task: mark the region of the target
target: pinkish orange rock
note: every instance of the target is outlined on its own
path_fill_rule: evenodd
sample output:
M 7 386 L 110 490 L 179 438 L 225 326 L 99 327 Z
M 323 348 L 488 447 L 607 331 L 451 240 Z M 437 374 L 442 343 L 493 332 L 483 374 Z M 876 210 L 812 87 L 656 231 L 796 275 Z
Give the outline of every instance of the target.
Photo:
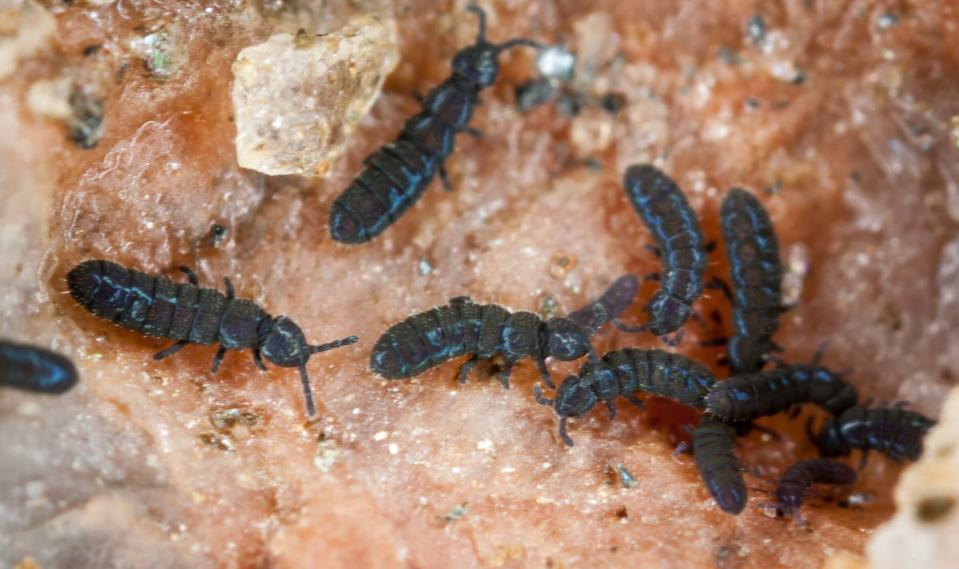
M 827 364 L 850 369 L 861 392 L 884 400 L 907 399 L 932 416 L 957 375 L 959 254 L 957 162 L 956 9 L 951 3 L 789 0 L 771 7 L 739 2 L 488 2 L 492 39 L 526 36 L 583 50 L 575 81 L 583 112 L 570 117 L 552 103 L 521 114 L 512 90 L 535 73 L 532 53 L 508 53 L 499 84 L 483 94 L 475 122 L 484 138 L 461 137 L 448 166 L 456 191 L 448 195 L 435 182 L 420 203 L 371 245 L 347 248 L 330 242 L 326 222 L 332 200 L 359 170 L 362 157 L 393 137 L 406 117 L 419 109 L 411 93 L 429 89 L 449 73 L 448 58 L 475 37 L 475 19 L 462 8 L 417 1 L 396 6 L 401 61 L 326 181 L 266 177 L 236 166 L 230 67 L 240 49 L 262 42 L 292 18 L 317 18 L 319 31 L 335 29 L 352 15 L 352 3 L 259 2 L 245 3 L 40 2 L 58 25 L 50 45 L 20 59 L 15 73 L 0 83 L 0 316 L 0 335 L 52 345 L 74 357 L 83 377 L 81 387 L 57 400 L 0 392 L 0 561 L 9 566 L 31 558 L 41 567 L 372 567 L 819 566 L 834 553 L 861 554 L 873 528 L 891 515 L 895 465 L 874 456 L 853 491 L 874 499 L 851 509 L 813 497 L 803 511 L 811 530 L 765 515 L 759 489 L 738 518 L 715 508 L 688 457 L 671 454 L 695 415 L 675 405 L 652 400 L 646 413 L 623 406 L 611 423 L 600 410 L 570 425 L 578 445 L 568 450 L 555 437 L 556 417 L 532 401 L 535 367 L 519 364 L 512 391 L 479 379 L 456 386 L 452 362 L 408 382 L 387 382 L 367 371 L 368 350 L 388 324 L 461 294 L 519 309 L 570 312 L 624 272 L 651 273 L 659 262 L 641 246 L 650 240 L 620 189 L 620 173 L 632 162 L 655 161 L 684 187 L 710 238 L 718 238 L 718 203 L 728 187 L 740 184 L 759 192 L 777 225 L 798 306 L 785 315 L 778 339 L 790 360 L 805 360 L 828 338 Z M 229 275 L 240 294 L 296 319 L 313 341 L 357 333 L 361 342 L 310 362 L 321 418 L 306 423 L 295 369 L 258 372 L 247 355 L 229 354 L 218 376 L 208 372 L 213 349 L 192 346 L 168 361 L 149 358 L 165 345 L 98 321 L 71 302 L 62 277 L 77 261 L 103 256 L 148 272 L 174 274 L 178 264 L 195 266 L 207 287 Z M 72 108 L 89 114 L 91 97 L 102 104 L 102 129 L 92 149 L 78 148 L 62 121 L 29 112 L 30 86 L 66 77 L 88 98 Z M 785 436 L 783 443 L 752 435 L 739 448 L 751 488 L 768 488 L 786 465 L 812 453 L 798 421 L 780 417 L 762 422 Z M 719 354 L 696 343 L 723 330 L 690 323 L 682 351 L 711 364 Z M 659 346 L 655 338 L 607 332 L 597 338 L 598 347 Z M 176 51 L 144 52 L 137 41 L 157 32 L 176 39 Z M 699 312 L 728 314 L 727 302 L 715 295 L 698 303 Z M 623 108 L 611 116 L 596 105 L 607 93 L 622 96 Z M 615 466 L 624 465 L 636 482 L 623 487 Z M 217 247 L 210 236 L 214 223 L 229 229 Z M 556 377 L 577 370 L 576 363 L 553 366 Z M 639 301 L 626 318 L 642 319 Z M 723 274 L 722 254 L 709 270 Z

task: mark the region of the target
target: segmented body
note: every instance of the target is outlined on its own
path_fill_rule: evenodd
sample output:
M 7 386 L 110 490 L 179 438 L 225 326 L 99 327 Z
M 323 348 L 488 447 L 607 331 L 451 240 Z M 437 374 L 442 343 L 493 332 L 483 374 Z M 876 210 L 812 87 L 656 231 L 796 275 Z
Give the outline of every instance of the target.
M 657 349 L 647 350 L 632 348 L 627 348 L 606 353 L 602 361 L 612 368 L 619 382 L 621 393 L 632 393 L 639 391 L 674 400 L 684 405 L 697 408 L 703 408 L 705 404 L 704 399 L 715 383 L 714 375 L 705 367 L 681 355 Z
M 773 346 L 771 338 L 777 329 L 782 308 L 782 267 L 780 262 L 778 240 L 768 213 L 753 195 L 741 188 L 734 188 L 728 194 L 721 205 L 721 224 L 732 276 L 733 318 L 735 333 L 728 343 L 727 355 L 733 375 L 757 371 L 763 366 Z
M 188 344 L 221 344 L 213 362 L 213 372 L 217 370 L 226 350 L 251 349 L 256 363 L 261 369 L 265 369 L 260 355 L 278 366 L 299 368 L 309 414 L 314 415 L 314 409 L 305 366 L 311 354 L 354 343 L 358 339 L 353 336 L 318 346 L 309 345 L 299 327 L 286 316 L 272 317 L 252 300 L 235 299 L 232 284 L 224 278 L 228 294 L 198 286 L 196 275 L 187 269 L 190 283 L 176 283 L 169 279 L 151 275 L 104 260 L 88 260 L 77 265 L 66 275 L 70 293 L 79 304 L 95 315 L 148 336 L 175 339 L 177 343 L 154 356 L 159 359 L 172 355 Z
M 453 150 L 455 135 L 468 129 L 479 92 L 494 83 L 499 73 L 497 58 L 502 51 L 516 45 L 539 47 L 534 41 L 518 38 L 499 45 L 488 42 L 485 37 L 485 14 L 477 6 L 469 6 L 470 10 L 478 14 L 480 19 L 480 31 L 476 43 L 458 52 L 453 61 L 453 74 L 430 92 L 423 102 L 423 110 L 406 121 L 396 141 L 383 147 L 366 158 L 364 170 L 334 202 L 330 216 L 330 235 L 337 241 L 350 244 L 363 243 L 375 237 L 393 223 L 418 200 L 438 171 L 448 185 L 443 164 Z
M 704 273 L 708 260 L 704 238 L 696 216 L 680 189 L 673 180 L 651 165 L 637 165 L 629 168 L 624 177 L 624 186 L 632 204 L 651 233 L 659 249 L 662 261 L 661 288 L 651 299 L 645 309 L 649 316 L 649 322 L 643 327 L 654 334 L 661 336 L 679 329 L 692 313 L 691 304 L 702 294 L 704 286 Z
M 588 336 L 619 314 L 630 303 L 638 284 L 634 276 L 627 275 L 615 281 L 600 298 L 565 318 L 554 318 L 546 321 L 531 312 L 513 312 L 494 304 L 479 305 L 464 297 L 454 298 L 449 303 L 412 316 L 391 326 L 378 340 L 371 353 L 370 366 L 373 371 L 388 379 L 400 379 L 412 377 L 453 358 L 468 354 L 474 356 L 460 368 L 459 379 L 462 383 L 476 362 L 500 354 L 505 358 L 507 366 L 499 378 L 507 385 L 513 363 L 529 356 L 537 360 L 543 380 L 552 385 L 544 364 L 547 356 L 570 361 L 593 351 Z
M 494 304 L 483 305 L 475 304 L 468 297 L 453 299 L 449 303 L 412 316 L 391 326 L 376 343 L 371 354 L 370 365 L 373 371 L 388 379 L 400 379 L 412 377 L 453 358 L 467 354 L 475 354 L 477 358 L 486 359 L 507 350 L 507 343 L 515 350 L 515 356 L 532 354 L 538 345 L 542 321 L 537 315 L 527 312 L 511 313 L 506 309 Z
M 798 462 L 788 467 L 779 480 L 775 495 L 777 508 L 783 515 L 792 516 L 797 515 L 805 497 L 808 488 L 814 484 L 848 485 L 854 483 L 857 478 L 857 472 L 846 464 L 824 459 L 810 459 Z
M 847 455 L 854 449 L 869 450 L 877 450 L 898 461 L 905 460 L 916 460 L 921 455 L 924 436 L 936 422 L 916 412 L 904 409 L 900 406 L 888 407 L 870 407 L 856 406 L 845 410 L 841 415 L 828 421 L 814 440 L 821 455 L 831 457 Z
M 218 290 L 200 287 L 190 283 L 176 283 L 169 279 L 151 275 L 104 260 L 89 260 L 78 265 L 67 274 L 70 293 L 78 303 L 95 315 L 148 336 L 174 339 L 190 343 L 210 345 L 219 342 L 227 349 L 254 348 L 257 344 L 257 332 L 262 322 L 270 319 L 269 315 L 252 301 L 227 297 Z
M 760 372 L 735 376 L 714 385 L 706 398 L 706 408 L 714 416 L 724 421 L 747 421 L 758 417 L 780 413 L 800 404 L 813 403 L 835 415 L 858 403 L 858 392 L 852 385 L 845 382 L 836 374 L 822 366 L 796 364 Z
M 37 393 L 59 394 L 67 391 L 78 383 L 78 375 L 74 364 L 64 355 L 41 347 L 7 341 L 0 341 L 0 385 Z
M 636 406 L 643 407 L 643 403 L 634 396 L 639 391 L 675 400 L 685 405 L 700 408 L 704 406 L 704 398 L 716 380 L 707 368 L 681 355 L 656 349 L 650 350 L 628 348 L 609 352 L 598 362 L 586 362 L 577 375 L 567 377 L 560 386 L 554 400 L 546 399 L 537 389 L 536 398 L 539 403 L 551 406 L 560 418 L 559 431 L 561 437 L 567 445 L 572 446 L 573 442 L 566 432 L 566 419 L 583 416 L 600 402 L 605 402 L 611 419 L 616 417 L 616 409 L 612 402 L 620 395 Z
M 726 512 L 737 516 L 744 508 L 747 500 L 747 489 L 741 472 L 743 468 L 734 453 L 734 444 L 737 432 L 734 426 L 719 421 L 705 414 L 700 423 L 693 431 L 693 449 L 695 463 L 707 488 L 719 507 Z

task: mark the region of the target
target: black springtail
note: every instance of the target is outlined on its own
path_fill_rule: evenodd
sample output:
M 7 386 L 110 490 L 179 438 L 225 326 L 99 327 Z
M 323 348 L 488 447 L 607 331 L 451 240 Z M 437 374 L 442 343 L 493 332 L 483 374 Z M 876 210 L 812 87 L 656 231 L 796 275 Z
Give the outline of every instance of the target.
M 847 409 L 840 415 L 827 421 L 817 436 L 813 435 L 810 428 L 812 419 L 807 424 L 807 432 L 815 443 L 821 455 L 827 457 L 847 456 L 854 448 L 865 451 L 876 450 L 897 461 L 910 460 L 917 460 L 921 454 L 926 433 L 935 425 L 935 421 L 919 413 L 902 408 L 905 404 L 899 404 L 892 407 L 872 407 L 856 406 Z
M 804 501 L 807 490 L 814 484 L 851 485 L 857 480 L 857 472 L 846 464 L 824 459 L 808 459 L 796 463 L 787 468 L 779 480 L 775 493 L 775 507 L 780 514 L 798 519 L 800 509 Z
M 512 368 L 518 360 L 529 357 L 536 361 L 543 381 L 553 386 L 544 360 L 550 357 L 565 361 L 573 360 L 594 352 L 589 336 L 619 314 L 630 304 L 638 286 L 635 275 L 625 275 L 614 282 L 600 298 L 566 317 L 558 317 L 545 320 L 531 312 L 512 312 L 495 304 L 477 305 L 467 297 L 453 298 L 449 303 L 412 316 L 391 326 L 378 340 L 371 353 L 370 366 L 373 371 L 387 379 L 402 379 L 412 377 L 446 361 L 467 354 L 473 355 L 459 368 L 458 379 L 462 384 L 476 364 L 499 353 L 506 359 L 506 367 L 498 377 L 507 388 Z
M 735 376 L 714 385 L 706 397 L 706 409 L 714 416 L 724 421 L 748 421 L 758 417 L 776 414 L 788 410 L 793 406 L 808 403 L 816 404 L 830 413 L 837 415 L 858 402 L 858 393 L 855 387 L 843 381 L 841 375 L 819 365 L 794 364 L 756 373 Z
M 631 202 L 655 240 L 662 262 L 662 274 L 655 276 L 662 281 L 661 289 L 654 295 L 645 308 L 649 318 L 646 324 L 639 326 L 628 326 L 617 322 L 620 328 L 626 331 L 637 332 L 646 330 L 658 336 L 663 336 L 680 328 L 692 314 L 692 303 L 702 294 L 704 287 L 704 274 L 708 261 L 705 241 L 697 218 L 682 192 L 673 180 L 650 164 L 632 166 L 626 171 L 623 184 Z M 676 345 L 681 339 L 681 331 L 675 338 L 666 343 Z
M 235 291 L 229 279 L 224 278 L 226 295 L 214 289 L 199 287 L 196 274 L 188 268 L 180 268 L 189 276 L 189 283 L 177 283 L 167 278 L 151 275 L 104 260 L 87 260 L 74 267 L 66 276 L 70 293 L 79 304 L 95 315 L 148 336 L 173 339 L 176 343 L 156 354 L 154 359 L 161 359 L 174 354 L 188 344 L 221 344 L 213 360 L 212 372 L 216 372 L 227 350 L 251 349 L 255 363 L 262 370 L 266 369 L 263 358 L 280 367 L 295 367 L 299 369 L 308 413 L 312 417 L 316 413 L 305 364 L 313 354 L 355 343 L 358 338 L 353 336 L 320 345 L 309 345 L 299 327 L 286 316 L 273 317 L 253 301 L 235 298 Z
M 723 511 L 735 515 L 741 513 L 747 502 L 747 489 L 742 474 L 743 469 L 734 452 L 734 445 L 737 434 L 735 426 L 720 421 L 705 414 L 693 432 L 693 449 L 695 463 L 707 488 L 717 504 Z
M 732 279 L 732 290 L 728 292 L 733 301 L 733 320 L 735 331 L 727 346 L 727 356 L 733 376 L 762 369 L 770 352 L 778 349 L 771 339 L 779 324 L 779 317 L 782 312 L 782 283 L 783 273 L 779 253 L 778 239 L 768 213 L 756 197 L 741 188 L 733 188 L 724 199 L 721 208 L 721 223 Z
M 0 385 L 30 392 L 50 394 L 61 394 L 73 388 L 79 380 L 77 371 L 71 360 L 64 355 L 42 347 L 3 340 L 0 343 Z
M 479 31 L 476 43 L 461 50 L 453 58 L 451 76 L 429 92 L 423 102 L 423 110 L 406 121 L 396 141 L 379 149 L 365 159 L 365 169 L 335 201 L 331 209 L 329 226 L 332 238 L 342 243 L 355 244 L 369 241 L 399 219 L 402 214 L 418 200 L 438 171 L 447 189 L 451 187 L 443 164 L 454 148 L 454 138 L 457 133 L 467 131 L 480 91 L 494 84 L 499 74 L 498 56 L 505 50 L 522 45 L 541 49 L 541 44 L 525 38 L 516 38 L 500 44 L 490 43 L 486 38 L 486 17 L 482 9 L 474 4 L 466 8 L 479 17 Z
M 681 355 L 656 349 L 648 350 L 627 348 L 606 353 L 600 362 L 586 362 L 578 375 L 568 376 L 560 386 L 554 399 L 545 399 L 538 387 L 534 391 L 537 402 L 552 407 L 559 418 L 559 435 L 568 446 L 574 445 L 566 430 L 567 419 L 585 416 L 598 402 L 604 402 L 612 419 L 617 415 L 613 400 L 620 395 L 631 403 L 641 408 L 645 405 L 634 396 L 638 391 L 674 400 L 691 407 L 703 408 L 705 404 L 704 398 L 715 383 L 712 373 L 705 367 Z

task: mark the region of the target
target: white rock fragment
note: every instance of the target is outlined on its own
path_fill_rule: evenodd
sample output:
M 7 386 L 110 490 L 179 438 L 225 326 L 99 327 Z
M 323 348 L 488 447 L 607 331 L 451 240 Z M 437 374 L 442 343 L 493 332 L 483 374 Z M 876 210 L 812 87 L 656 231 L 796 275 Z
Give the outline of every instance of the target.
M 332 469 L 334 463 L 340 452 L 340 450 L 334 440 L 330 439 L 326 439 L 319 442 L 317 446 L 317 451 L 314 457 L 313 465 L 319 470 L 324 473 L 329 473 Z
M 73 115 L 69 100 L 70 95 L 73 84 L 69 78 L 62 78 L 54 80 L 40 80 L 32 83 L 27 93 L 27 104 L 29 109 L 35 116 L 53 119 L 67 120 Z
M 956 561 L 959 557 L 959 497 L 959 387 L 952 390 L 943 410 L 939 423 L 924 440 L 924 451 L 920 461 L 904 472 L 895 491 L 897 510 L 895 517 L 877 530 L 867 548 L 870 565 L 873 569 L 913 567 L 928 569 L 956 567 Z
M 325 176 L 330 172 L 332 163 L 343 151 L 346 138 L 372 105 L 380 92 L 384 79 L 398 62 L 397 34 L 394 20 L 366 15 L 354 19 L 338 30 L 322 36 L 277 34 L 261 44 L 242 49 L 232 67 L 235 78 L 232 93 L 237 130 L 237 158 L 240 166 L 272 175 L 289 175 Z
M 0 79 L 5 78 L 13 73 L 21 59 L 29 56 L 44 46 L 55 30 L 56 22 L 52 15 L 32 0 L 0 0 Z

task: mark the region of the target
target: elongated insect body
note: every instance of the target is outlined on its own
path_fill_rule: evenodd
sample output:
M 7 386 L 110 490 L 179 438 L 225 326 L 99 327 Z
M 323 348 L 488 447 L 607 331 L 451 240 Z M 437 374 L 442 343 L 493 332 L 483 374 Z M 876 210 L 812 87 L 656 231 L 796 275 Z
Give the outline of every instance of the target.
M 537 389 L 535 393 L 537 402 L 553 407 L 560 419 L 559 430 L 560 436 L 567 445 L 573 446 L 573 440 L 567 435 L 566 424 L 567 419 L 585 415 L 599 402 L 605 402 L 611 419 L 616 417 L 616 409 L 612 402 L 620 395 L 641 409 L 645 405 L 634 396 L 637 391 L 675 400 L 685 405 L 700 408 L 705 406 L 704 399 L 716 380 L 707 368 L 681 355 L 658 350 L 644 350 L 628 348 L 606 353 L 600 362 L 586 362 L 578 375 L 567 377 L 557 391 L 555 399 L 546 399 Z
M 459 51 L 453 59 L 451 76 L 429 92 L 423 102 L 423 110 L 406 121 L 396 141 L 383 147 L 366 158 L 364 170 L 334 202 L 330 215 L 330 231 L 334 240 L 349 244 L 364 243 L 375 237 L 396 221 L 411 206 L 415 204 L 438 171 L 448 189 L 449 184 L 443 164 L 454 149 L 455 135 L 468 129 L 480 91 L 494 84 L 499 74 L 498 55 L 519 44 L 541 49 L 539 43 L 520 37 L 500 44 L 490 43 L 486 38 L 485 13 L 477 6 L 471 5 L 467 7 L 479 17 L 479 31 L 476 43 Z
M 468 354 L 473 356 L 460 367 L 458 378 L 462 384 L 473 368 L 479 361 L 501 354 L 506 361 L 506 367 L 498 377 L 508 387 L 512 366 L 519 360 L 530 357 L 536 361 L 543 379 L 549 386 L 553 385 L 545 364 L 546 357 L 567 361 L 594 353 L 588 337 L 625 309 L 635 293 L 638 283 L 632 274 L 616 280 L 600 298 L 565 318 L 553 318 L 547 321 L 530 312 L 511 312 L 497 305 L 478 305 L 465 296 L 451 299 L 449 303 L 412 316 L 391 326 L 378 340 L 371 353 L 370 366 L 373 371 L 388 379 L 403 379 L 412 377 L 453 358 Z
M 810 486 L 814 484 L 849 485 L 855 483 L 857 476 L 857 472 L 846 464 L 824 459 L 811 459 L 798 462 L 788 467 L 781 477 L 774 495 L 776 500 L 775 506 L 782 515 L 794 517 L 798 517 L 800 508 L 805 500 L 805 495 Z
M 358 337 L 353 336 L 318 346 L 308 344 L 301 329 L 286 316 L 272 317 L 253 301 L 234 298 L 234 288 L 228 279 L 224 279 L 227 295 L 210 288 L 199 288 L 196 274 L 187 268 L 180 269 L 188 274 L 190 283 L 177 283 L 165 278 L 151 275 L 104 260 L 88 260 L 77 265 L 68 273 L 67 280 L 70 293 L 79 304 L 95 315 L 148 336 L 175 339 L 177 343 L 155 355 L 154 359 L 161 359 L 174 354 L 188 344 L 221 344 L 213 360 L 212 372 L 216 372 L 227 350 L 251 349 L 257 367 L 266 370 L 262 358 L 282 367 L 295 367 L 299 369 L 308 413 L 312 416 L 315 412 L 306 365 L 312 354 L 355 343 Z
M 816 437 L 810 434 L 822 456 L 829 457 L 843 456 L 851 453 L 853 449 L 876 450 L 897 461 L 908 460 L 917 460 L 921 454 L 925 434 L 935 425 L 935 421 L 916 412 L 905 409 L 900 405 L 891 407 L 870 407 L 856 406 L 845 410 L 840 416 L 830 419 Z
M 796 364 L 760 372 L 736 376 L 715 384 L 706 397 L 706 409 L 714 416 L 724 421 L 745 421 L 786 411 L 795 405 L 806 403 L 816 404 L 832 414 L 837 415 L 858 402 L 858 393 L 854 386 L 843 381 L 839 375 L 822 366 Z
M 782 309 L 782 267 L 780 262 L 778 240 L 768 213 L 753 195 L 741 188 L 734 188 L 728 193 L 721 206 L 721 222 L 732 279 L 733 319 L 735 333 L 728 343 L 727 355 L 733 375 L 753 372 L 759 370 L 774 347 L 771 338 L 777 329 Z
M 737 516 L 744 508 L 747 500 L 747 490 L 742 474 L 742 467 L 734 452 L 734 443 L 737 435 L 735 427 L 727 423 L 723 423 L 705 414 L 693 433 L 693 449 L 695 463 L 707 488 L 721 510 Z
M 72 361 L 61 354 L 42 347 L 0 340 L 0 385 L 30 392 L 50 394 L 60 394 L 69 390 L 78 383 L 78 373 Z
M 704 287 L 704 273 L 708 260 L 704 238 L 696 216 L 680 189 L 673 180 L 649 164 L 629 167 L 624 177 L 624 187 L 633 206 L 650 232 L 659 250 L 662 261 L 661 290 L 654 295 L 645 308 L 649 316 L 648 322 L 641 326 L 619 326 L 630 332 L 647 330 L 658 336 L 663 336 L 680 328 L 692 313 L 691 305 L 702 294 Z

